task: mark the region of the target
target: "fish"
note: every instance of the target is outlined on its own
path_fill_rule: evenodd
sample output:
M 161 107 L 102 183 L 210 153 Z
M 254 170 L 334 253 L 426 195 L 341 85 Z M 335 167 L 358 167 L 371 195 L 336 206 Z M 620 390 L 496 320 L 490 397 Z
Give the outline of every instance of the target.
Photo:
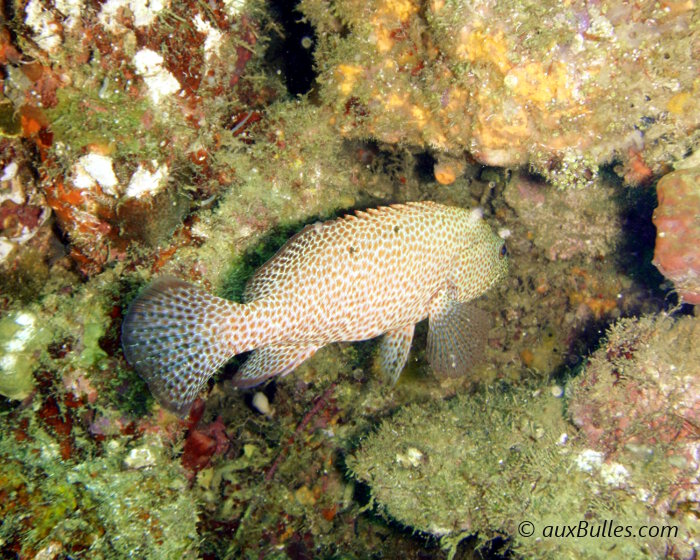
M 122 324 L 122 345 L 125 358 L 146 382 L 161 406 L 183 417 L 210 378 L 226 362 L 237 354 L 253 351 L 231 381 L 237 388 L 251 388 L 273 377 L 287 375 L 324 346 L 334 342 L 367 340 L 383 335 L 379 349 L 379 367 L 394 384 L 407 362 L 416 324 L 428 317 L 427 360 L 438 375 L 467 374 L 475 351 L 474 328 L 480 319 L 471 302 L 506 276 L 508 263 L 505 241 L 484 221 L 481 209 L 466 209 L 425 201 L 372 208 L 332 220 L 308 225 L 284 244 L 249 280 L 240 304 L 210 294 L 195 285 L 170 276 L 159 277 L 130 304 Z

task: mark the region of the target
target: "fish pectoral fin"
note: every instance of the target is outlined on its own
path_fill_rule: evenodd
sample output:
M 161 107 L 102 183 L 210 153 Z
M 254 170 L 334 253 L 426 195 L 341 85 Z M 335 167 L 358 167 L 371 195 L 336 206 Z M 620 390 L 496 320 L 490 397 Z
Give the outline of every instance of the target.
M 428 359 L 435 373 L 440 376 L 453 376 L 465 374 L 477 363 L 483 358 L 483 352 L 488 332 L 488 314 L 473 305 L 456 301 L 445 291 L 441 291 L 430 302 L 428 311 L 429 319 L 429 327 L 427 347 Z
M 403 327 L 388 332 L 383 336 L 380 346 L 380 366 L 383 373 L 390 379 L 392 384 L 396 383 L 406 363 L 410 350 L 414 332 L 415 324 L 410 324 Z
M 318 350 L 319 346 L 304 344 L 272 344 L 255 350 L 241 367 L 232 381 L 235 387 L 246 388 L 255 386 L 272 377 L 287 375 Z

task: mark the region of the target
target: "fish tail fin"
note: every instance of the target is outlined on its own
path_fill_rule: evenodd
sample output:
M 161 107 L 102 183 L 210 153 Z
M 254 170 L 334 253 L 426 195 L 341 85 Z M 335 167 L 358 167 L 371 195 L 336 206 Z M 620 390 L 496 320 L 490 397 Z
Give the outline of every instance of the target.
M 156 280 L 131 303 L 122 325 L 122 344 L 125 357 L 147 383 L 152 393 L 163 406 L 181 416 L 185 415 L 202 388 L 219 367 L 241 350 L 234 348 L 227 332 L 242 319 L 242 310 L 244 306 L 210 295 L 193 285 L 172 277 L 161 277 Z

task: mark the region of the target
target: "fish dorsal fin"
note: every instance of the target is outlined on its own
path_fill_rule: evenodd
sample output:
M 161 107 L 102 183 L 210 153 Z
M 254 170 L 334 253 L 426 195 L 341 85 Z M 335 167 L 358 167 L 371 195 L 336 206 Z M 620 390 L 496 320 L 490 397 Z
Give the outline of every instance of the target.
M 324 227 L 324 223 L 316 222 L 305 227 L 293 236 L 279 249 L 277 253 L 258 269 L 248 282 L 243 295 L 243 302 L 247 303 L 267 297 L 273 292 L 279 281 L 293 269 L 295 265 L 312 247 L 315 241 L 314 236 L 319 233 L 320 228 Z
M 308 257 L 316 245 L 321 242 L 326 228 L 342 225 L 342 222 L 356 223 L 369 220 L 380 220 L 389 213 L 400 212 L 406 213 L 410 211 L 437 207 L 434 202 L 412 202 L 359 210 L 337 219 L 324 222 L 318 222 L 306 226 L 287 241 L 272 258 L 267 261 L 253 276 L 249 281 L 244 292 L 243 299 L 246 303 L 265 298 L 271 295 L 282 280 L 287 277 L 299 262 Z
M 353 221 L 367 219 L 374 215 L 393 209 L 390 207 L 383 207 L 366 211 L 357 211 L 353 214 L 348 214 L 339 219 L 323 222 L 317 222 L 308 225 L 294 235 L 280 248 L 278 252 L 256 271 L 246 286 L 243 297 L 244 304 L 267 297 L 273 293 L 281 280 L 287 276 L 294 268 L 296 264 L 311 252 L 315 244 L 321 241 L 319 237 L 325 228 L 341 220 Z
M 431 301 L 429 305 L 429 329 L 427 351 L 429 361 L 435 373 L 440 376 L 453 376 L 466 374 L 473 366 L 481 361 L 488 331 L 488 315 L 471 304 L 460 303 L 451 297 L 448 290 L 441 290 Z

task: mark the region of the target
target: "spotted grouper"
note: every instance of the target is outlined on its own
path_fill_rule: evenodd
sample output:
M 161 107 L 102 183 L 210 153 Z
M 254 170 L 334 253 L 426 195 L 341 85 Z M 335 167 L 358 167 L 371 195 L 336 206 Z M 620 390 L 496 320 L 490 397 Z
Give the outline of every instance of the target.
M 484 221 L 479 209 L 467 210 L 431 202 L 416 202 L 361 211 L 332 221 L 310 225 L 291 238 L 248 282 L 242 305 L 208 294 L 195 286 L 169 276 L 156 279 L 130 306 L 121 329 L 124 355 L 144 379 L 162 406 L 184 415 L 204 385 L 220 366 L 239 353 L 253 351 L 232 382 L 239 387 L 252 387 L 273 376 L 286 375 L 328 343 L 343 341 L 358 341 L 384 335 L 380 345 L 380 368 L 395 382 L 407 361 L 416 323 L 429 317 L 428 358 L 435 373 L 449 375 L 464 373 L 469 367 L 473 350 L 474 307 L 466 304 L 503 278 L 507 269 L 506 246 Z

